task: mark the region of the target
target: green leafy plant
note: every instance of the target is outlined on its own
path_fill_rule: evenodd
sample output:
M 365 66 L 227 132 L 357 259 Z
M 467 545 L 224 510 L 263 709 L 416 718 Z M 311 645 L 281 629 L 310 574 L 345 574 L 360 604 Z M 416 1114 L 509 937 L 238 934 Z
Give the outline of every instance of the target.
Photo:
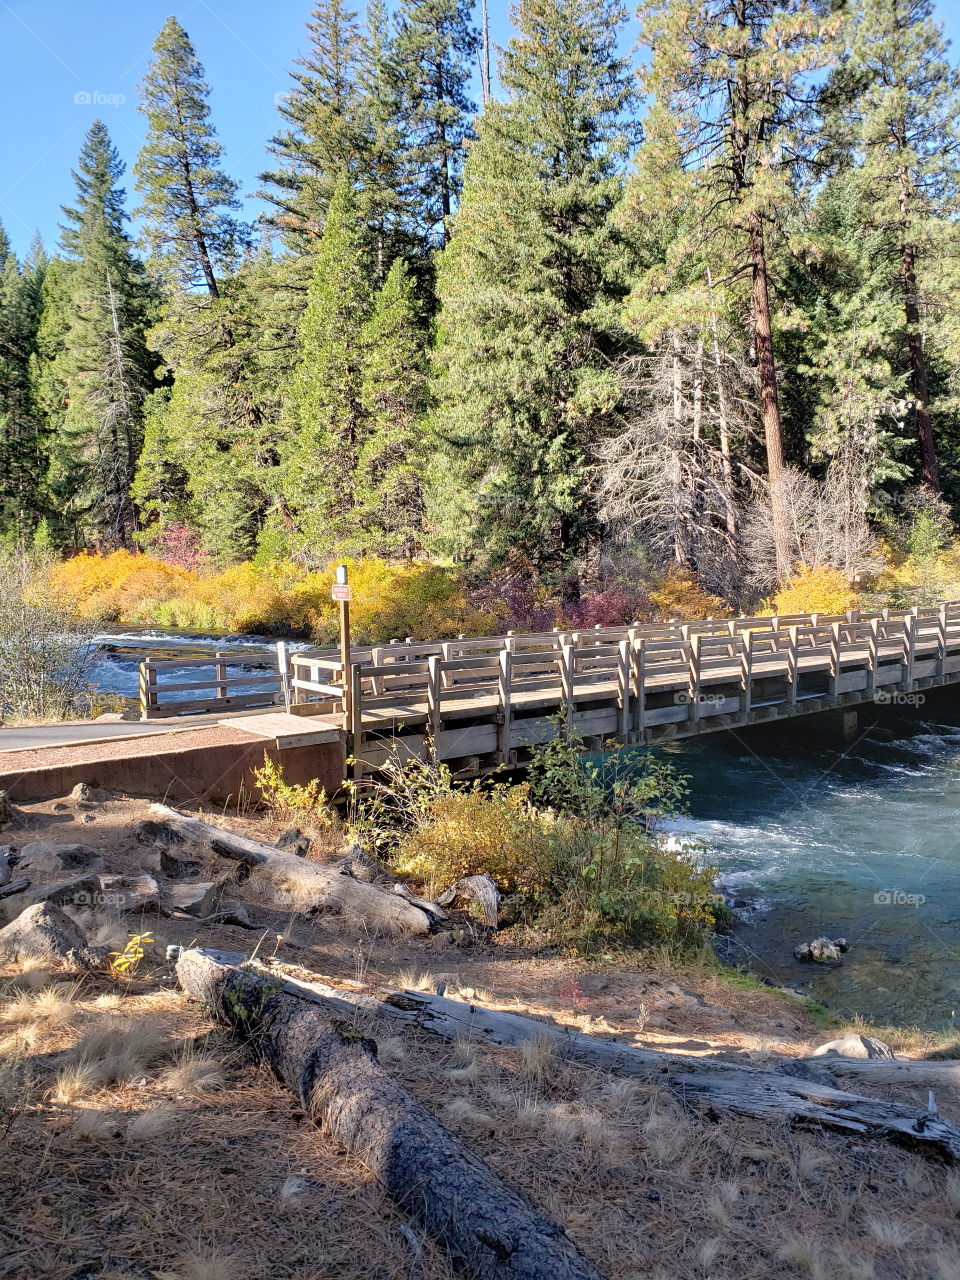
M 154 940 L 153 934 L 149 932 L 139 934 L 130 934 L 128 941 L 121 951 L 111 953 L 108 957 L 111 971 L 115 974 L 125 976 L 133 976 L 144 958 L 146 946 L 152 944 Z
M 327 805 L 328 797 L 320 782 L 315 779 L 305 784 L 290 783 L 285 779 L 282 765 L 274 761 L 265 752 L 263 765 L 254 771 L 254 781 L 271 815 L 279 822 L 309 821 L 314 824 L 326 826 L 333 824 Z

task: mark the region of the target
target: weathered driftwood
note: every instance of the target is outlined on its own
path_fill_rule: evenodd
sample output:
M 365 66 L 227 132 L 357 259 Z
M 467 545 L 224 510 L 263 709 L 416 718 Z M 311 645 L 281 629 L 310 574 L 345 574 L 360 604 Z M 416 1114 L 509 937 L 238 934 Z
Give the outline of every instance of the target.
M 347 1017 L 361 1010 L 431 1032 L 447 1040 L 463 1039 L 504 1047 L 519 1047 L 534 1040 L 549 1043 L 559 1057 L 590 1067 L 663 1085 L 685 1103 L 704 1103 L 749 1116 L 812 1124 L 884 1138 L 936 1152 L 952 1160 L 960 1160 L 960 1128 L 934 1111 L 850 1093 L 821 1082 L 824 1070 L 834 1071 L 840 1059 L 783 1060 L 791 1072 L 799 1064 L 802 1076 L 704 1057 L 664 1053 L 590 1035 L 552 1023 L 428 993 L 367 987 L 349 982 L 326 983 L 310 974 L 309 980 L 287 976 L 280 967 L 276 977 L 286 991 Z M 927 1084 L 925 1067 L 944 1068 L 945 1064 L 843 1060 L 843 1065 L 870 1079 L 869 1066 L 902 1068 L 903 1084 Z M 238 953 L 205 952 L 214 964 L 235 966 L 245 960 Z
M 440 906 L 447 906 L 462 898 L 476 901 L 482 909 L 485 925 L 496 930 L 498 923 L 500 894 L 492 880 L 487 875 L 471 875 L 459 879 L 439 895 L 437 900 Z
M 321 1118 L 345 1147 L 364 1162 L 404 1213 L 448 1252 L 456 1269 L 476 1280 L 603 1280 L 601 1271 L 575 1248 L 561 1227 L 542 1215 L 526 1196 L 505 1184 L 375 1060 L 373 1043 L 338 1025 L 332 1011 L 288 992 L 266 972 L 220 963 L 216 953 L 187 950 L 180 955 L 176 972 L 182 988 L 250 1038 L 308 1112 Z
M 217 854 L 238 861 L 248 867 L 262 867 L 297 893 L 313 897 L 315 905 L 334 907 L 345 915 L 387 932 L 429 933 L 437 918 L 415 902 L 399 894 L 389 893 L 339 872 L 336 867 L 326 867 L 268 845 L 213 826 L 161 804 L 153 804 L 149 810 L 153 816 L 164 821 L 187 842 L 207 848 Z

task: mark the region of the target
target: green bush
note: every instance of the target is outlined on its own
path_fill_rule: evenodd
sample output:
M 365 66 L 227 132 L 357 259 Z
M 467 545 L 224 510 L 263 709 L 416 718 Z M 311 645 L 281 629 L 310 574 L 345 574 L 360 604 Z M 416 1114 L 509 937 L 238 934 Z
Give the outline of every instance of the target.
M 487 874 L 510 899 L 518 919 L 541 930 L 562 946 L 581 951 L 658 943 L 700 949 L 706 929 L 714 925 L 722 899 L 712 889 L 713 871 L 688 853 L 669 847 L 658 829 L 663 818 L 683 808 L 687 783 L 670 765 L 645 752 L 620 752 L 606 758 L 602 767 L 585 761 L 583 741 L 563 727 L 554 741 L 535 750 L 528 783 L 513 786 L 481 782 L 457 786 L 444 766 L 392 761 L 364 818 L 398 874 L 417 879 L 432 894 L 468 874 Z

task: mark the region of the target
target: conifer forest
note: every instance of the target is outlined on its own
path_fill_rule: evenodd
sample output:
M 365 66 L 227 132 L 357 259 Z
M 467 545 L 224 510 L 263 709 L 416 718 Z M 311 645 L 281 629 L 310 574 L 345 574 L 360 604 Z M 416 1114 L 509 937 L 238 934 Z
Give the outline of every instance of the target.
M 183 624 L 157 609 L 177 592 L 155 581 L 161 570 L 195 580 L 318 572 L 340 559 L 457 580 L 457 614 L 416 606 L 436 632 L 512 607 L 508 622 L 548 626 L 579 611 L 601 621 L 640 615 L 658 595 L 667 614 L 721 613 L 779 597 L 814 610 L 874 595 L 910 604 L 942 596 L 960 577 L 954 522 L 960 503 L 960 72 L 929 0 L 642 0 L 638 12 L 614 0 L 517 0 L 504 46 L 490 42 L 486 11 L 465 0 L 370 0 L 364 13 L 324 0 L 312 8 L 261 166 L 262 216 L 250 216 L 217 135 L 217 96 L 187 29 L 173 16 L 159 30 L 139 91 L 146 138 L 128 173 L 105 123 L 94 122 L 77 157 L 59 240 L 18 256 L 0 242 L 0 539 L 86 566 L 137 563 L 153 617 Z M 223 609 L 205 620 L 243 625 Z

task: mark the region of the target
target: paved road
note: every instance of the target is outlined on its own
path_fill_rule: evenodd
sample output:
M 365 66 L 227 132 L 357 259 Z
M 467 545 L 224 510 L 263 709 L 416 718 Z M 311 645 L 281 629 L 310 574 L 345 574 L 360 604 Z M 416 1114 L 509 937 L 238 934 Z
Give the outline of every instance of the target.
M 62 746 L 80 742 L 156 734 L 214 724 L 224 717 L 221 713 L 206 715 L 184 716 L 168 721 L 137 721 L 107 722 L 95 721 L 19 727 L 0 727 L 0 752 L 52 746 Z

